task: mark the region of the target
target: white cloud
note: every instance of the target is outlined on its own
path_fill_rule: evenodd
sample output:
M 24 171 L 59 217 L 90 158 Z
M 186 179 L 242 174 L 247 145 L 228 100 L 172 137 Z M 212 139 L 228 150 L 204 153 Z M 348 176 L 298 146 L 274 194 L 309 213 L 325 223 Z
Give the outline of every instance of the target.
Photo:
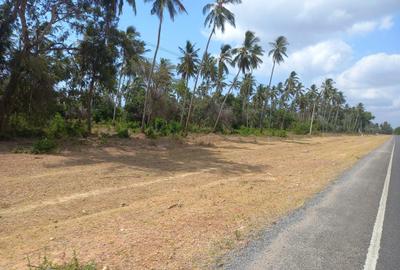
M 393 17 L 391 16 L 385 16 L 382 20 L 379 27 L 382 30 L 388 30 L 392 28 L 394 24 L 393 19 Z
M 360 101 L 366 104 L 367 108 L 377 115 L 380 122 L 386 117 L 400 125 L 400 64 L 400 55 L 377 54 L 366 56 L 354 64 L 353 52 L 359 48 L 353 48 L 343 40 L 353 40 L 360 35 L 366 35 L 373 32 L 390 30 L 394 24 L 393 16 L 400 7 L 400 0 L 381 0 L 377 1 L 353 0 L 278 0 L 267 2 L 263 0 L 244 0 L 242 4 L 229 7 L 235 13 L 237 29 L 227 26 L 225 34 L 217 33 L 215 39 L 235 45 L 242 42 L 245 31 L 249 29 L 256 32 L 261 41 L 263 47 L 268 51 L 268 42 L 274 40 L 277 36 L 284 35 L 289 39 L 289 57 L 283 65 L 277 67 L 273 82 L 282 81 L 287 77 L 290 71 L 295 70 L 305 84 L 318 83 L 330 76 L 338 81 L 338 87 L 345 92 L 352 104 Z M 264 55 L 264 64 L 256 71 L 256 75 L 261 76 L 264 83 L 268 80 L 272 65 L 271 59 Z
M 386 16 L 379 20 L 374 20 L 370 21 L 358 22 L 352 25 L 347 31 L 348 33 L 352 35 L 357 34 L 364 34 L 372 32 L 376 30 L 387 30 L 391 29 L 394 24 L 393 19 L 391 16 Z
M 276 73 L 274 77 L 274 81 L 280 81 L 286 78 L 291 71 L 296 71 L 304 82 L 321 81 L 331 74 L 337 73 L 350 63 L 352 56 L 352 49 L 348 44 L 341 40 L 333 39 L 314 44 L 290 53 L 284 63 L 276 68 Z M 256 72 L 257 75 L 268 76 L 271 70 L 272 62 L 268 55 L 265 55 L 263 64 Z
M 227 26 L 225 35 L 218 35 L 219 38 L 225 41 L 231 41 L 238 38 L 242 39 L 241 31 L 251 29 L 255 31 L 262 39 L 264 43 L 274 39 L 277 35 L 285 35 L 289 40 L 291 44 L 291 48 L 298 49 L 327 39 L 338 38 L 342 34 L 348 32 L 352 27 L 364 30 L 390 29 L 393 25 L 393 21 L 390 15 L 400 8 L 400 1 L 396 0 L 364 1 L 366 0 L 303 0 L 299 1 L 287 0 L 276 0 L 268 3 L 264 0 L 244 0 L 241 4 L 230 7 L 236 16 L 236 21 L 239 31 Z
M 377 115 L 377 121 L 391 120 L 393 123 L 400 124 L 400 78 L 399 74 L 400 66 L 400 54 L 390 54 L 380 53 L 364 57 L 357 62 L 351 67 L 339 74 L 337 78 L 337 84 L 339 89 L 343 90 L 350 100 L 354 102 L 362 102 Z

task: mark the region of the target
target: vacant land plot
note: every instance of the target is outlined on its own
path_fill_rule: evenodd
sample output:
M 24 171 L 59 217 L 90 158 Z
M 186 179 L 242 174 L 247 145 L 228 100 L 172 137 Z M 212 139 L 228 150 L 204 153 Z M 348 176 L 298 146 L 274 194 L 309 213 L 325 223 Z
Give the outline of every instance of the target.
M 286 213 L 302 205 L 306 199 L 322 189 L 339 173 L 388 139 L 384 136 L 369 136 L 357 137 L 345 136 L 279 140 L 266 138 L 203 136 L 188 139 L 182 142 L 165 140 L 149 141 L 143 139 L 111 140 L 105 144 L 89 143 L 63 151 L 56 155 L 44 155 L 10 154 L 11 143 L 0 143 L 0 269 L 26 269 L 27 256 L 34 265 L 40 256 L 46 255 L 57 260 L 68 258 L 75 252 L 84 261 L 95 260 L 100 267 L 107 266 L 111 269 L 183 269 L 206 268 L 221 254 L 241 243 L 260 228 L 272 223 Z

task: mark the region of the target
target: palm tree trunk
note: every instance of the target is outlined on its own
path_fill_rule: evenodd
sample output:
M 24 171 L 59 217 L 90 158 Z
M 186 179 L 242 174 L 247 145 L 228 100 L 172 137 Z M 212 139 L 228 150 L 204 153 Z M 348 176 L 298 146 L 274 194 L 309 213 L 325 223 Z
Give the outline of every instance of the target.
M 143 112 L 142 119 L 141 128 L 142 132 L 144 131 L 146 120 L 147 105 L 150 97 L 150 87 L 154 72 L 157 56 L 160 44 L 161 33 L 163 20 L 163 16 L 161 13 L 159 24 L 158 32 L 157 43 L 155 51 L 153 58 L 151 69 L 148 79 L 147 84 L 145 96 Z
M 260 119 L 260 124 L 259 122 L 260 128 L 261 132 L 263 129 L 263 120 L 265 112 L 267 105 L 267 99 L 266 101 L 265 99 L 264 104 L 261 114 Z M 270 77 L 268 86 L 268 90 L 270 91 L 272 80 L 276 63 L 277 62 L 273 61 L 273 66 L 272 68 Z M 269 121 L 269 125 L 270 127 L 270 123 Z
M 94 83 L 95 81 L 93 76 L 90 82 L 89 88 L 88 105 L 87 125 L 88 129 L 88 133 L 90 134 L 92 129 L 92 111 L 93 99 L 94 87 Z
M 226 102 L 227 98 L 232 90 L 237 81 L 241 71 L 239 68 L 238 72 L 235 77 L 224 99 L 222 104 L 221 105 L 218 116 L 217 117 L 216 121 L 214 125 L 213 130 L 212 132 L 214 133 L 219 122 L 222 112 L 223 109 Z
M 186 92 L 183 97 L 183 102 L 181 112 L 180 123 L 182 126 L 184 117 L 185 112 L 186 102 Z M 185 81 L 186 81 L 186 86 L 188 89 L 188 85 L 189 77 L 188 75 Z
M 115 97 L 114 102 L 113 114 L 112 123 L 116 122 L 115 121 L 116 115 L 116 111 L 118 104 L 117 105 L 118 100 L 118 97 L 121 90 L 122 81 L 123 75 L 122 70 L 123 68 L 121 67 L 119 79 L 117 88 L 117 92 Z
M 313 124 L 314 120 L 314 116 L 316 104 L 316 102 L 314 102 L 312 113 L 310 125 L 310 128 L 309 135 L 312 135 Z
M 196 93 L 197 87 L 198 82 L 200 77 L 203 66 L 204 61 L 206 56 L 208 52 L 209 47 L 211 40 L 212 37 L 215 32 L 215 27 L 214 27 L 211 32 L 208 39 L 204 54 L 203 55 L 202 60 L 200 64 L 200 67 L 197 73 L 193 89 L 193 92 L 190 101 L 189 105 L 188 114 L 185 125 L 184 131 L 186 134 L 189 123 L 191 115 L 193 103 L 194 98 Z

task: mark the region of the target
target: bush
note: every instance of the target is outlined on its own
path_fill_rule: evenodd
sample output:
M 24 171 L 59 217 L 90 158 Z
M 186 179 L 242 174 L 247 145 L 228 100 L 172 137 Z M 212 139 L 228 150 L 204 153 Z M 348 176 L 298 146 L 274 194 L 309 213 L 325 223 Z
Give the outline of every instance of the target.
M 63 138 L 67 136 L 67 131 L 65 119 L 58 113 L 53 117 L 53 118 L 51 121 L 47 130 L 47 133 L 48 137 L 53 138 Z
M 178 122 L 174 121 L 169 122 L 169 123 L 165 120 L 161 118 L 156 118 L 153 122 L 145 131 L 145 135 L 150 138 L 154 138 L 162 136 L 176 135 L 180 134 L 182 130 L 182 126 Z
M 256 128 L 250 128 L 243 126 L 242 126 L 238 129 L 234 130 L 234 132 L 232 133 L 237 134 L 243 136 L 251 136 L 249 135 L 259 136 L 263 135 L 263 131 L 262 133 L 261 130 Z
M 45 138 L 34 143 L 32 147 L 32 153 L 34 154 L 38 154 L 49 153 L 56 149 L 57 145 L 55 141 L 53 139 Z
M 129 138 L 129 130 L 126 128 L 121 128 L 123 129 L 119 129 L 117 132 L 117 136 L 120 138 Z
M 66 132 L 69 137 L 84 137 L 88 134 L 85 122 L 83 122 L 79 120 L 75 120 L 71 121 L 68 121 L 66 127 Z
M 36 137 L 43 136 L 44 132 L 42 131 L 41 127 L 36 126 L 32 126 L 26 118 L 22 115 L 18 114 L 15 114 L 9 117 L 9 126 L 11 130 L 11 132 L 2 134 L 2 137 L 6 139 L 6 138 L 10 138 L 15 136 L 20 137 Z
M 86 128 L 85 123 L 79 120 L 76 120 L 66 121 L 63 116 L 62 116 L 58 113 L 57 113 L 50 122 L 50 123 L 46 131 L 47 137 L 59 139 L 69 137 L 83 137 L 87 135 L 87 132 Z
M 394 132 L 395 135 L 400 135 L 400 127 L 399 127 L 395 129 Z
M 119 122 L 118 124 L 117 122 L 116 128 L 117 136 L 121 138 L 129 138 L 129 131 L 128 124 L 125 122 Z
M 309 134 L 310 126 L 308 123 L 301 122 L 297 122 L 293 125 L 292 130 L 293 132 L 298 135 L 304 135 Z
M 29 263 L 29 270 L 35 270 L 33 269 L 40 270 L 95 270 L 97 269 L 95 264 L 93 263 L 84 264 L 80 264 L 77 258 L 74 255 L 74 258 L 69 262 L 59 265 L 60 264 L 55 264 L 50 261 L 45 257 L 42 263 L 38 266 L 31 267 Z
M 286 138 L 287 136 L 287 132 L 284 130 L 279 130 L 273 129 L 269 132 L 271 132 L 271 136 Z

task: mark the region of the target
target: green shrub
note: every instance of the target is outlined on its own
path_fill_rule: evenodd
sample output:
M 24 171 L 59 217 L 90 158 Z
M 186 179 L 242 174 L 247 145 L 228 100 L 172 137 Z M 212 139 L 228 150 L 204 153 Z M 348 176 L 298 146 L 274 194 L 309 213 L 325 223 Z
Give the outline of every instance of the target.
M 158 136 L 156 132 L 153 127 L 150 127 L 146 128 L 144 132 L 146 136 L 147 137 L 151 139 L 156 139 Z
M 119 129 L 117 132 L 117 136 L 120 138 L 129 138 L 129 130 L 126 128 L 122 128 L 124 129 Z
M 56 264 L 50 261 L 45 257 L 41 263 L 37 266 L 31 266 L 29 262 L 29 270 L 81 270 L 96 270 L 97 268 L 95 264 L 93 263 L 84 264 L 80 264 L 77 258 L 74 255 L 74 258 L 69 262 L 68 262 L 61 264 Z
M 255 136 L 259 136 L 263 135 L 263 134 L 260 129 L 256 128 L 251 128 L 243 126 L 242 126 L 238 129 L 234 130 L 234 132 L 232 133 L 237 134 L 243 136 L 249 136 L 253 135 Z
M 305 135 L 309 133 L 310 128 L 310 124 L 303 122 L 297 122 L 293 125 L 292 130 L 293 132 L 298 135 Z
M 46 138 L 44 138 L 34 143 L 32 147 L 32 153 L 34 154 L 38 154 L 49 153 L 56 149 L 57 145 L 55 141 L 52 139 Z
M 129 138 L 129 131 L 128 124 L 125 122 L 119 122 L 116 124 L 116 128 L 117 136 L 121 138 Z
M 9 121 L 8 121 L 10 129 L 10 133 L 6 133 L 2 134 L 2 137 L 6 139 L 6 138 L 10 138 L 15 136 L 20 137 L 37 137 L 45 135 L 41 127 L 37 126 L 33 126 L 23 115 L 17 114 L 15 114 L 10 116 Z
M 400 135 L 400 127 L 397 127 L 394 131 L 394 135 Z
M 62 138 L 67 137 L 67 127 L 65 119 L 58 113 L 57 113 L 50 122 L 47 132 L 48 137 L 53 138 Z
M 287 132 L 284 130 L 276 129 L 272 129 L 271 132 L 271 136 L 280 137 L 284 138 L 287 137 Z
M 88 133 L 87 130 L 85 122 L 83 122 L 79 120 L 74 120 L 66 122 L 66 132 L 69 137 L 86 137 Z
M 153 139 L 158 137 L 174 135 L 178 135 L 182 132 L 182 128 L 181 124 L 175 121 L 172 121 L 168 123 L 167 121 L 161 118 L 156 118 L 152 123 L 150 126 L 145 129 L 145 135 L 150 138 L 154 138 Z

